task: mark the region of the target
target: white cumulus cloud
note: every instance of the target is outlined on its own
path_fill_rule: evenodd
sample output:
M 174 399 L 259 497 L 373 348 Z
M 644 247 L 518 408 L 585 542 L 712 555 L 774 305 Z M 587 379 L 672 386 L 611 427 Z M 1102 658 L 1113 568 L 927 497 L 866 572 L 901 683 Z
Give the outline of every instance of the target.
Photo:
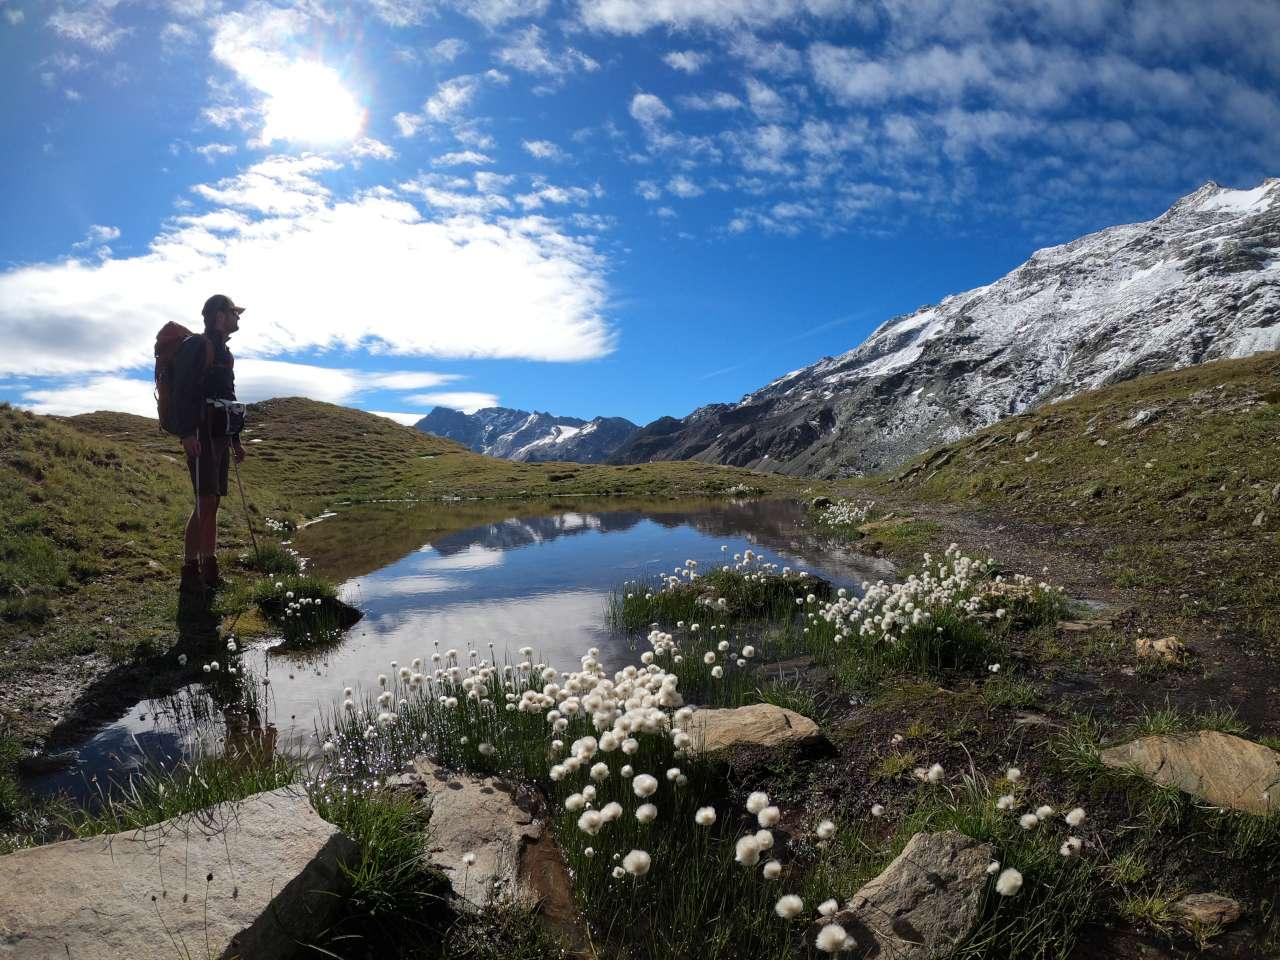
M 337 200 L 317 178 L 337 166 L 332 160 L 269 158 L 234 177 L 195 189 L 210 209 L 173 218 L 140 255 L 89 262 L 73 259 L 23 265 L 0 273 L 0 328 L 6 332 L 0 374 L 59 375 L 127 370 L 148 364 L 155 332 L 167 321 L 198 322 L 200 304 L 213 292 L 226 292 L 248 307 L 236 344 L 240 355 L 264 359 L 308 349 L 349 348 L 406 356 L 495 357 L 569 361 L 598 357 L 613 349 L 613 332 L 604 315 L 607 299 L 603 260 L 591 245 L 541 216 L 495 217 L 479 212 L 436 219 L 425 215 L 400 192 L 383 186 Z

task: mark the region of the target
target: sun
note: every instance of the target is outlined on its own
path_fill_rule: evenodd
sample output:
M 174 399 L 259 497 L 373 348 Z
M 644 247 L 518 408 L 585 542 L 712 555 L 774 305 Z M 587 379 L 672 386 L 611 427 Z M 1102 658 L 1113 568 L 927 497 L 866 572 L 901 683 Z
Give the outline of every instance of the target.
M 267 96 L 264 108 L 265 115 L 262 139 L 265 143 L 281 140 L 320 146 L 341 144 L 353 141 L 360 135 L 365 121 L 365 110 L 343 83 L 337 71 L 325 64 L 314 61 L 296 61 L 279 69 L 262 86 Z

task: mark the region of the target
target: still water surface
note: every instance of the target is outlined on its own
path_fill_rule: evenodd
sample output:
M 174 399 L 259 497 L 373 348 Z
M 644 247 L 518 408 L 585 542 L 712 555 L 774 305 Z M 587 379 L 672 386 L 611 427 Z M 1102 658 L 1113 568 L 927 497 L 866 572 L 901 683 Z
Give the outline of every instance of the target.
M 439 649 L 475 647 L 485 656 L 491 643 L 498 662 L 526 644 L 559 670 L 575 668 L 586 649 L 599 646 L 607 668 L 618 669 L 637 660 L 636 639 L 609 628 L 605 614 L 610 593 L 625 583 L 652 578 L 695 558 L 704 569 L 750 547 L 780 564 L 811 571 L 843 587 L 886 576 L 889 571 L 867 557 L 836 551 L 804 527 L 801 507 L 781 501 L 665 503 L 622 506 L 615 502 L 506 506 L 459 505 L 450 509 L 404 505 L 352 508 L 298 533 L 296 545 L 319 573 L 342 580 L 341 597 L 364 612 L 363 619 L 327 650 L 293 653 L 272 652 L 275 641 L 266 637 L 246 642 L 239 660 L 258 692 L 259 708 L 250 721 L 230 714 L 216 692 L 199 683 L 186 684 L 165 697 L 143 701 L 78 745 L 73 766 L 31 779 L 30 786 L 42 794 L 61 790 L 83 798 L 93 793 L 92 778 L 118 778 L 146 758 L 169 763 L 198 748 L 245 738 L 293 751 L 314 749 L 316 722 L 340 700 L 343 687 L 372 687 L 393 661 L 404 664 Z

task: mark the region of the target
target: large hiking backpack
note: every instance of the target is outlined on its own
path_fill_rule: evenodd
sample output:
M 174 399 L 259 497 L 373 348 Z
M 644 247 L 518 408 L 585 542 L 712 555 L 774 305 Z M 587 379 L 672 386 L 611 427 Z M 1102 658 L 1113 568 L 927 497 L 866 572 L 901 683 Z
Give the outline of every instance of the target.
M 184 326 L 172 321 L 166 323 L 157 334 L 155 346 L 155 394 L 160 425 L 163 430 L 174 435 L 178 435 L 173 419 L 174 360 L 179 349 L 186 340 L 196 334 Z M 213 365 L 214 355 L 212 343 L 205 337 L 206 357 L 206 366 Z

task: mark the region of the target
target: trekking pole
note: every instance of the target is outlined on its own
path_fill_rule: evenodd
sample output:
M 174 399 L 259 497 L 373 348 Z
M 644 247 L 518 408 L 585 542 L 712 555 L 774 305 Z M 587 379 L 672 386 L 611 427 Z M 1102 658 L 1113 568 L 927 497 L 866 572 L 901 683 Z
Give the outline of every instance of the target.
M 242 483 L 238 460 L 232 451 L 231 455 L 235 470 L 237 485 L 242 499 L 242 503 L 254 550 L 255 556 L 260 573 L 261 571 L 262 563 L 250 514 Z

